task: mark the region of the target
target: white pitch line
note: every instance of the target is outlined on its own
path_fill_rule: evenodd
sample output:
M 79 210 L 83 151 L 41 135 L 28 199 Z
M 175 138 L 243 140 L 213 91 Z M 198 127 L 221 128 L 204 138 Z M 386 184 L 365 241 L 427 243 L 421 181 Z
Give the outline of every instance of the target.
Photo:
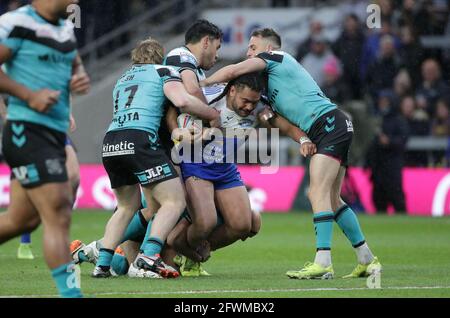
M 129 295 L 137 296 L 140 295 L 142 296 L 147 295 L 153 296 L 162 295 L 181 295 L 204 294 L 211 294 L 228 293 L 232 294 L 241 293 L 271 293 L 294 292 L 306 292 L 329 291 L 350 291 L 373 290 L 410 290 L 425 289 L 429 290 L 436 289 L 450 289 L 450 286 L 397 286 L 399 287 L 392 286 L 390 287 L 384 287 L 380 289 L 358 288 L 308 288 L 300 289 L 302 288 L 294 289 L 275 289 L 237 290 L 194 290 L 184 291 L 162 292 L 113 292 L 103 293 L 87 294 L 85 295 L 98 296 Z M 0 298 L 22 298 L 53 297 L 58 297 L 58 295 L 0 295 Z

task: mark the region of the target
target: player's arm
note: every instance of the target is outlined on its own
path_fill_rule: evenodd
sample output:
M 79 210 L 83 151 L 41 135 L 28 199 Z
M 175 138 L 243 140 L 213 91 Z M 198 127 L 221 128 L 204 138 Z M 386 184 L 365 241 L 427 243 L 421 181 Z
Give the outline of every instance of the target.
M 0 98 L 0 120 L 4 122 L 6 121 L 7 112 L 6 105 L 1 95 Z
M 188 113 L 195 116 L 208 121 L 214 120 L 218 118 L 219 114 L 216 110 L 208 106 L 199 99 L 189 94 L 184 87 L 184 85 L 179 81 L 169 81 L 164 84 L 164 93 L 168 99 L 172 102 L 174 106 L 179 108 L 183 113 Z
M 175 108 L 175 107 L 171 106 L 168 106 L 168 110 L 166 114 L 166 122 L 169 132 L 171 132 L 175 129 L 178 128 L 177 120 L 178 114 Z
M 317 151 L 317 147 L 309 138 L 305 132 L 298 127 L 294 125 L 281 115 L 274 112 L 267 107 L 263 112 L 260 113 L 259 118 L 262 123 L 266 122 L 272 127 L 280 129 L 281 134 L 285 135 L 289 137 L 300 144 L 300 151 L 301 155 L 305 157 L 314 155 Z
M 81 58 L 78 53 L 73 62 L 72 72 L 72 76 L 70 85 L 71 93 L 81 95 L 87 94 L 90 89 L 90 79 L 85 69 Z
M 189 94 L 196 97 L 202 101 L 202 102 L 207 103 L 207 101 L 204 95 L 197 78 L 196 74 L 192 70 L 188 69 L 183 71 L 182 71 L 180 75 L 186 90 Z
M 46 112 L 51 106 L 57 102 L 61 92 L 47 89 L 43 89 L 38 91 L 33 91 L 22 85 L 13 80 L 6 75 L 0 67 L 0 92 L 16 97 L 27 103 L 29 107 L 39 112 Z M 12 52 L 9 48 L 5 46 L 0 44 L 0 66 L 12 58 Z
M 249 73 L 263 71 L 266 67 L 266 63 L 263 59 L 259 58 L 252 58 L 236 64 L 229 65 L 219 70 L 212 75 L 206 79 L 200 82 L 200 86 L 209 86 L 217 83 L 221 83 L 228 82 L 242 75 Z

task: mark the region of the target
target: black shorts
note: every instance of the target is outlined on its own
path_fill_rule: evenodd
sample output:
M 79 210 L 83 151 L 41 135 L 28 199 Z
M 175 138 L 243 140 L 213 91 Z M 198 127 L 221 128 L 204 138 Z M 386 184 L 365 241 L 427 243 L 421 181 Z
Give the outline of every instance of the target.
M 151 185 L 179 177 L 171 162 L 157 141 L 157 136 L 143 130 L 131 129 L 108 132 L 104 138 L 102 152 L 102 158 L 103 164 L 107 172 L 113 189 L 127 185 L 133 185 L 139 183 L 143 186 Z
M 353 125 L 350 119 L 339 109 L 335 109 L 323 115 L 316 120 L 310 130 L 308 136 L 317 147 L 317 153 L 329 156 L 338 160 L 339 160 L 342 166 L 347 167 L 348 165 L 349 152 L 353 137 Z
M 160 128 L 158 132 L 159 138 L 159 143 L 165 152 L 167 157 L 171 160 L 171 151 L 174 146 L 174 142 L 171 138 L 171 134 L 166 123 L 165 118 L 161 121 L 161 123 Z
M 8 121 L 4 127 L 2 141 L 5 160 L 12 170 L 11 178 L 16 178 L 24 188 L 34 188 L 47 183 L 58 183 L 68 181 L 68 178 L 65 164 L 66 160 L 65 146 L 66 134 L 43 126 L 22 121 Z

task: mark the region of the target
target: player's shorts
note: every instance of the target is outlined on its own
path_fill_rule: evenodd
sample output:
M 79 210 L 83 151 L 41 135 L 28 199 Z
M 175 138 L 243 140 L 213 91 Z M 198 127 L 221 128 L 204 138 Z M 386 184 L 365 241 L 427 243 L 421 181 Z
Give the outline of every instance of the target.
M 325 155 L 334 158 L 340 162 L 341 166 L 348 167 L 348 162 L 349 152 L 353 137 L 353 125 L 350 119 L 339 109 L 335 109 L 318 118 L 314 123 L 309 132 L 308 136 L 317 147 L 317 153 Z
M 148 186 L 179 177 L 171 162 L 161 147 L 157 143 L 157 137 L 151 133 L 141 130 L 133 129 L 128 129 L 108 132 L 104 138 L 102 152 L 102 158 L 103 164 L 107 172 L 113 189 L 128 185 L 133 185 L 138 183 L 142 186 Z
M 188 178 L 193 177 L 205 180 L 212 182 L 215 190 L 222 190 L 242 186 L 244 186 L 241 176 L 236 165 L 232 163 L 216 163 L 212 164 L 196 163 L 181 163 L 181 168 L 183 180 L 185 183 Z
M 5 160 L 12 170 L 11 179 L 16 178 L 24 188 L 31 189 L 47 183 L 60 183 L 68 181 L 68 178 L 65 163 L 66 159 L 65 146 L 66 134 L 43 126 L 23 121 L 7 121 L 3 131 L 2 143 Z

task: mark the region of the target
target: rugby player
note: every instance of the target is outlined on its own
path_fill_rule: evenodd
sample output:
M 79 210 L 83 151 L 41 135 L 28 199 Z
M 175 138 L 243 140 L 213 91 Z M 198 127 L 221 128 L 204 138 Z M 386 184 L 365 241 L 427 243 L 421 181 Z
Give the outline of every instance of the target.
M 206 20 L 201 19 L 194 22 L 188 29 L 185 34 L 185 45 L 171 50 L 166 56 L 163 64 L 172 66 L 178 70 L 180 74 L 187 92 L 207 103 L 207 100 L 198 82 L 206 77 L 205 72 L 213 67 L 218 58 L 218 50 L 220 49 L 223 35 L 221 30 L 214 24 Z M 169 156 L 171 156 L 171 150 L 175 146 L 172 138 L 172 134 L 177 127 L 177 118 L 179 112 L 173 107 L 167 107 L 166 119 L 163 123 L 160 131 L 161 141 Z M 184 271 L 182 273 L 189 274 L 190 268 L 190 264 L 196 268 L 192 268 L 193 272 L 201 272 L 205 275 L 209 275 L 201 267 L 199 263 L 189 262 L 183 266 Z M 182 138 L 174 133 L 173 138 L 176 140 Z M 175 169 L 181 174 L 180 168 L 175 164 Z M 199 211 L 199 218 L 202 219 L 200 214 L 204 211 Z M 188 214 L 186 210 L 183 214 Z M 188 208 L 190 204 L 188 201 Z
M 73 195 L 73 205 L 75 202 L 78 188 L 80 180 L 79 165 L 74 146 L 69 136 L 67 136 L 65 149 L 66 155 L 66 166 L 69 182 L 72 187 Z M 74 67 L 74 74 L 72 77 L 72 83 L 79 83 L 82 78 L 84 82 L 83 87 L 77 87 L 71 86 L 71 92 L 78 94 L 87 94 L 89 90 L 89 78 L 81 63 L 79 67 Z M 17 254 L 18 259 L 26 259 L 30 260 L 34 259 L 31 247 L 31 233 L 25 233 L 21 235 L 21 240 Z M 0 96 L 0 117 L 6 124 L 6 106 L 2 98 Z M 74 118 L 71 113 L 70 118 L 70 132 L 76 131 L 76 123 Z M 35 215 L 35 221 L 39 225 L 40 221 L 39 215 Z
M 6 213 L 0 214 L 0 244 L 20 234 L 33 231 L 39 224 L 41 219 L 44 226 L 44 257 L 51 271 L 61 297 L 82 297 L 79 284 L 68 284 L 76 280 L 69 250 L 70 213 L 74 199 L 73 190 L 68 180 L 65 149 L 66 133 L 69 127 L 71 85 L 74 81 L 73 76 L 80 60 L 77 53 L 73 24 L 67 20 L 67 5 L 79 3 L 77 0 L 34 0 L 31 4 L 0 16 L 0 64 L 4 64 L 6 71 L 0 70 L 0 92 L 10 95 L 7 113 L 7 121 L 3 135 L 3 151 L 6 161 L 13 171 L 10 189 L 10 204 Z M 87 75 L 81 75 L 82 79 L 75 78 L 76 90 L 88 89 L 89 83 Z
M 356 251 L 358 264 L 354 271 L 344 277 L 354 277 L 367 276 L 376 271 L 381 271 L 381 265 L 377 258 L 373 255 L 366 242 L 355 213 L 341 198 L 340 192 L 348 161 L 348 155 L 353 135 L 353 123 L 323 93 L 309 73 L 288 53 L 281 51 L 281 38 L 273 29 L 261 29 L 253 32 L 248 47 L 247 60 L 237 64 L 226 66 L 202 82 L 202 86 L 209 86 L 215 83 L 227 82 L 245 73 L 264 71 L 268 77 L 268 98 L 274 110 L 306 133 L 300 140 L 302 155 L 304 147 L 317 146 L 317 152 L 311 157 L 310 172 L 310 189 L 308 195 L 314 214 L 314 223 L 316 235 L 316 254 L 314 262 L 306 264 L 302 269 L 286 272 L 289 278 L 309 279 L 314 278 L 329 279 L 335 277 L 331 259 L 331 241 L 333 220 L 336 221 Z
M 178 272 L 164 263 L 159 255 L 169 232 L 172 230 L 185 207 L 185 201 L 183 189 L 177 173 L 158 141 L 158 132 L 165 104 L 166 98 L 183 111 L 208 121 L 217 119 L 218 113 L 197 98 L 187 93 L 176 70 L 168 66 L 159 65 L 163 62 L 163 48 L 156 40 L 149 39 L 140 43 L 132 53 L 133 66 L 118 80 L 113 92 L 114 104 L 114 113 L 112 122 L 104 139 L 102 156 L 104 166 L 110 179 L 113 190 L 118 202 L 118 208 L 109 221 L 106 227 L 103 243 L 96 266 L 92 274 L 93 277 L 107 277 L 111 276 L 110 267 L 115 249 L 119 244 L 128 225 L 141 204 L 140 184 L 147 202 L 156 201 L 160 206 L 155 216 L 145 248 L 135 261 L 137 267 L 167 278 L 177 277 Z

